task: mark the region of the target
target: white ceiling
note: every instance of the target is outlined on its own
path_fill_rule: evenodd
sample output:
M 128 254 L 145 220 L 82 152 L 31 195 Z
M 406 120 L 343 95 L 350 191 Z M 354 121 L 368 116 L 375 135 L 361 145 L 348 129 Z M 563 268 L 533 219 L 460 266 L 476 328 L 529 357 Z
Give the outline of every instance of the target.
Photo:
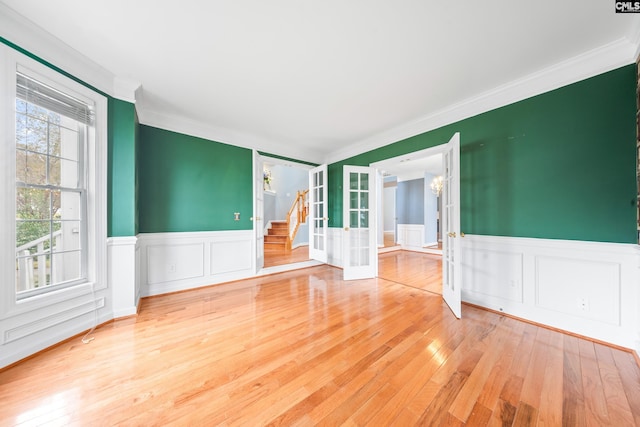
M 412 123 L 504 85 L 586 53 L 622 41 L 637 47 L 640 27 L 640 14 L 615 14 L 613 0 L 540 0 L 527 2 L 508 0 L 461 1 L 299 0 L 181 0 L 113 0 L 100 2 L 83 0 L 0 0 L 0 1 L 123 80 L 141 83 L 143 92 L 136 105 L 142 122 L 161 127 L 182 121 L 221 141 L 258 148 L 272 153 L 320 162 L 336 152 L 374 140 L 376 136 Z

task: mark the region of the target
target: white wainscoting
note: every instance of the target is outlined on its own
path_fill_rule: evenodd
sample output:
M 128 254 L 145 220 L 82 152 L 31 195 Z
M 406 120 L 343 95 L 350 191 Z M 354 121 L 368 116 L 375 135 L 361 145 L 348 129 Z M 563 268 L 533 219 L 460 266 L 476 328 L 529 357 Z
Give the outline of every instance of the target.
M 405 250 L 419 251 L 423 249 L 424 241 L 424 225 L 420 224 L 397 224 L 397 231 L 398 229 L 397 243 Z
M 640 252 L 636 245 L 542 239 L 519 238 L 467 235 L 462 240 L 462 297 L 464 301 L 571 332 L 640 351 Z
M 108 281 L 112 294 L 112 303 L 113 317 L 118 318 L 136 314 L 140 298 L 139 265 L 139 250 L 136 237 L 112 237 L 107 240 L 107 255 Z
M 253 276 L 254 257 L 253 244 L 253 231 L 248 230 L 240 231 L 192 232 L 176 233 L 157 233 L 139 234 L 141 296 L 149 296 L 199 287 Z

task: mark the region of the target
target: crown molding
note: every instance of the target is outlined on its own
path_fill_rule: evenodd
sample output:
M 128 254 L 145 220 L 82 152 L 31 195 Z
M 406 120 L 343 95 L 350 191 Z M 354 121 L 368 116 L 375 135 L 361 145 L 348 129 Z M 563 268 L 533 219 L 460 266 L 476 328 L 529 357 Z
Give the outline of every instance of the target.
M 640 33 L 636 33 L 638 37 L 635 43 L 626 38 L 620 39 L 503 85 L 445 108 L 434 113 L 356 142 L 325 157 L 325 162 L 331 164 L 441 127 L 458 121 L 562 87 L 635 62 L 640 41 Z
M 298 146 L 279 143 L 248 133 L 232 129 L 212 125 L 195 120 L 162 113 L 145 108 L 144 102 L 140 102 L 136 107 L 140 123 L 162 129 L 226 144 L 249 149 L 253 149 L 302 161 L 315 162 L 324 156 L 320 151 L 311 151 Z
M 134 81 L 117 77 L 113 73 L 76 50 L 4 4 L 0 2 L 0 36 L 10 42 L 54 66 L 66 72 L 90 86 L 116 98 L 135 103 L 135 95 Z
M 140 93 L 141 87 L 141 83 L 130 79 L 115 77 L 114 78 L 113 84 L 114 90 L 113 96 L 118 99 L 132 103 L 136 104 L 136 96 Z

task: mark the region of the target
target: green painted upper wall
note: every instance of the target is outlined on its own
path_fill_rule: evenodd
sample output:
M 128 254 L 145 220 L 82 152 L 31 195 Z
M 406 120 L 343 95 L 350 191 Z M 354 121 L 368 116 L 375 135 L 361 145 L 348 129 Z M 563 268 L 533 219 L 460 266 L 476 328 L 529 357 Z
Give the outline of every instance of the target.
M 542 238 L 628 243 L 637 243 L 635 223 L 636 170 L 635 149 L 636 69 L 634 64 L 604 74 L 400 141 L 329 166 L 329 207 L 330 227 L 342 226 L 342 165 L 363 165 L 445 143 L 458 131 L 461 135 L 461 227 L 465 233 L 485 235 Z
M 109 97 L 108 106 L 108 192 L 107 196 L 108 216 L 108 237 L 133 236 L 137 234 L 136 179 L 136 159 L 138 123 L 134 104 Z
M 254 224 L 249 220 L 253 216 L 252 166 L 252 150 L 233 146 L 147 126 L 140 125 L 139 189 L 139 229 L 140 233 L 233 230 L 251 230 Z M 240 221 L 234 221 L 234 212 L 240 212 Z

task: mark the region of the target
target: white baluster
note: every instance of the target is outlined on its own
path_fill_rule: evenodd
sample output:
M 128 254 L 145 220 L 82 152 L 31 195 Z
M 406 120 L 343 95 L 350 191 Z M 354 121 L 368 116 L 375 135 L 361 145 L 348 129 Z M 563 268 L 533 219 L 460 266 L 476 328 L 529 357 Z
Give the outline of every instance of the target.
M 46 286 L 46 272 L 47 268 L 46 261 L 46 255 L 44 252 L 44 242 L 40 242 L 37 246 L 38 260 L 38 269 L 37 273 L 38 281 L 38 286 Z

